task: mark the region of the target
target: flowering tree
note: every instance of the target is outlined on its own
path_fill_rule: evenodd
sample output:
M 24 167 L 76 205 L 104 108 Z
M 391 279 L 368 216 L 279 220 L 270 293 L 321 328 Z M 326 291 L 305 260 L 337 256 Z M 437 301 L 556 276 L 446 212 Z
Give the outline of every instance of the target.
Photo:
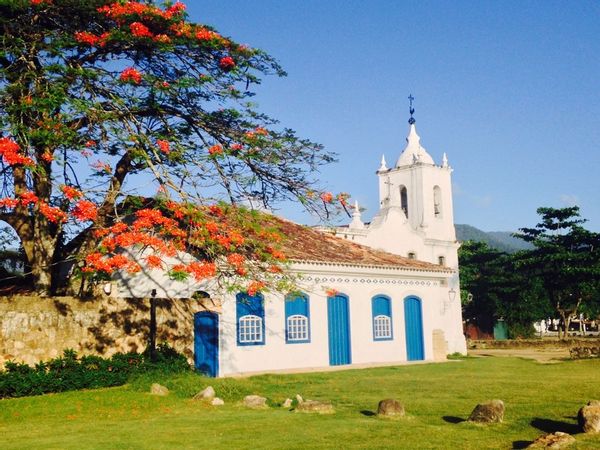
M 153 2 L 93 0 L 15 0 L 0 3 L 2 51 L 0 55 L 0 190 L 0 219 L 11 227 L 20 240 L 33 284 L 38 292 L 48 294 L 64 288 L 61 283 L 69 266 L 88 277 L 108 276 L 115 270 L 138 271 L 141 262 L 122 250 L 129 248 L 151 248 L 143 263 L 154 268 L 162 268 L 179 277 L 192 276 L 201 279 L 221 274 L 243 277 L 250 293 L 264 287 L 264 274 L 278 272 L 285 257 L 277 248 L 277 229 L 265 226 L 260 214 L 229 207 L 250 198 L 267 206 L 276 201 L 295 199 L 314 211 L 336 202 L 333 194 L 320 192 L 311 176 L 321 164 L 334 160 L 320 146 L 299 138 L 290 129 L 276 130 L 276 122 L 253 108 L 251 87 L 260 83 L 260 75 L 285 75 L 275 60 L 260 50 L 237 44 L 208 26 L 188 22 L 184 4 L 178 2 L 155 6 Z M 193 251 L 199 258 L 192 263 L 169 265 L 164 260 L 180 251 Z M 345 195 L 337 198 L 345 206 Z

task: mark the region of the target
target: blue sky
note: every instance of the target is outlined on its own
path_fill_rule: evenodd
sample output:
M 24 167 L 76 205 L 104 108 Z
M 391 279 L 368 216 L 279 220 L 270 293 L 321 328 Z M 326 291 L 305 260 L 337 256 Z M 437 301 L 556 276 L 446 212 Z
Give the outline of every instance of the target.
M 408 94 L 414 94 L 417 125 L 422 144 L 438 163 L 446 151 L 453 171 L 455 223 L 467 223 L 485 230 L 512 230 L 537 223 L 536 207 L 579 205 L 590 229 L 600 231 L 600 6 L 596 1 L 402 1 L 301 0 L 187 1 L 191 20 L 208 24 L 239 42 L 264 49 L 277 58 L 289 74 L 287 78 L 266 77 L 256 96 L 259 108 L 306 137 L 325 145 L 328 150 L 339 154 L 340 162 L 325 168 L 320 177 L 334 192 L 347 191 L 366 208 L 363 219 L 370 219 L 378 207 L 376 170 L 383 152 L 389 161 L 395 161 L 404 147 L 408 126 Z M 301 222 L 312 222 L 299 208 L 282 210 L 283 215 Z

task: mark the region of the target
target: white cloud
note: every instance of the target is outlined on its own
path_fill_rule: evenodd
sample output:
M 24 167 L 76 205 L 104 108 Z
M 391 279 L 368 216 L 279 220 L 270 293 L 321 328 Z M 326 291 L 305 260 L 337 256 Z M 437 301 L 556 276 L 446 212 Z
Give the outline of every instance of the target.
M 560 196 L 560 200 L 563 205 L 568 207 L 575 206 L 579 205 L 580 202 L 578 197 L 576 195 L 570 194 L 561 194 Z

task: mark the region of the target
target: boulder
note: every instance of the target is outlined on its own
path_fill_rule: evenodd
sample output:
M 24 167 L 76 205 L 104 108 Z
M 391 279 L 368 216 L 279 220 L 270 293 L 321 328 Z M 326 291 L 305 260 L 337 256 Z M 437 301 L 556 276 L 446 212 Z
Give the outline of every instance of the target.
M 213 406 L 220 406 L 224 405 L 224 401 L 221 399 L 217 397 L 216 397 L 212 399 L 210 403 Z
M 579 425 L 584 433 L 596 433 L 600 432 L 600 401 L 596 400 L 592 400 L 585 406 L 581 408 L 578 412 L 578 421 Z
M 267 406 L 266 401 L 268 400 L 264 397 L 263 397 L 256 395 L 249 395 L 245 397 L 243 402 L 246 407 L 253 408 L 253 409 L 266 408 Z
M 505 408 L 502 400 L 492 400 L 492 401 L 485 403 L 477 405 L 472 412 L 468 419 L 469 421 L 479 423 L 499 423 L 503 421 L 504 412 Z
M 539 437 L 531 444 L 526 448 L 542 448 L 559 449 L 567 447 L 575 442 L 575 438 L 568 433 L 560 432 L 557 432 L 549 434 L 545 434 Z
M 398 401 L 394 399 L 384 399 L 379 402 L 377 412 L 378 415 L 384 417 L 401 417 L 405 415 L 405 410 L 403 405 Z
M 282 407 L 285 408 L 290 408 L 292 405 L 292 400 L 289 398 L 288 398 L 283 402 Z
M 306 400 L 301 403 L 299 403 L 295 410 L 297 412 L 309 413 L 328 414 L 333 414 L 335 411 L 332 404 L 328 402 L 324 402 L 313 400 Z
M 210 400 L 214 399 L 216 395 L 215 391 L 212 386 L 208 386 L 208 387 L 201 391 L 196 394 L 193 398 L 193 400 Z
M 168 388 L 157 383 L 153 383 L 151 386 L 150 392 L 152 395 L 165 396 L 169 394 L 169 390 Z

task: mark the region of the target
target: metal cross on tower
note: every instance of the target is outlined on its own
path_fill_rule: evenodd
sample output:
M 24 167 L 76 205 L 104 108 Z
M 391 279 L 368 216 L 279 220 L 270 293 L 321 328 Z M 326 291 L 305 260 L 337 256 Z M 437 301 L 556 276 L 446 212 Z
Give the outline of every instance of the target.
M 415 111 L 413 107 L 413 104 L 414 98 L 411 93 L 410 95 L 409 93 L 408 101 L 409 99 L 409 109 L 410 117 L 408 123 L 412 125 L 413 124 L 416 122 L 413 116 L 413 115 Z

